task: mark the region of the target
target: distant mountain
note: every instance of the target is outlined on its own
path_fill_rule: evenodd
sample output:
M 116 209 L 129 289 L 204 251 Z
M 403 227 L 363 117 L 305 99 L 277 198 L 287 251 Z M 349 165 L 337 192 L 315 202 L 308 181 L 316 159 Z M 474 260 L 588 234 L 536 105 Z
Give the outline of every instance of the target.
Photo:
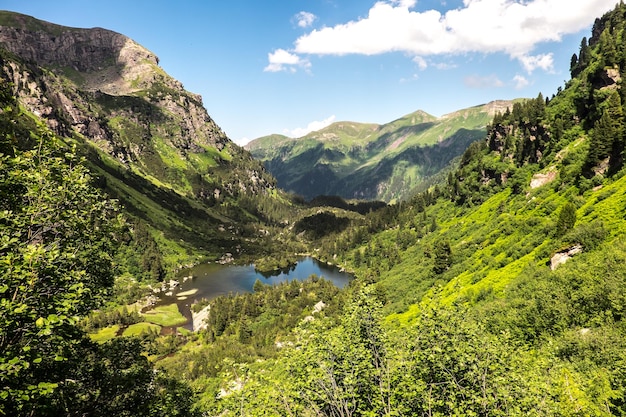
M 344 198 L 375 199 L 390 201 L 407 197 L 413 189 L 426 179 L 439 173 L 453 160 L 462 154 L 471 143 L 486 136 L 486 127 L 497 111 L 502 112 L 513 103 L 509 101 L 495 101 L 487 104 L 457 111 L 438 118 L 422 111 L 416 111 L 384 125 L 349 122 L 336 122 L 325 128 L 296 139 L 280 135 L 270 135 L 252 141 L 246 147 L 255 157 L 263 161 L 266 167 L 276 178 L 280 187 L 309 199 L 319 195 L 338 195 Z
M 78 145 L 102 187 L 112 196 L 120 199 L 128 212 L 149 224 L 177 245 L 215 253 L 229 251 L 241 230 L 240 223 L 258 220 L 257 198 L 271 198 L 275 193 L 275 181 L 249 153 L 233 143 L 208 115 L 200 96 L 186 91 L 181 83 L 164 72 L 154 54 L 124 35 L 100 28 L 84 29 L 64 27 L 12 12 L 0 11 L 0 79 L 10 84 L 22 108 L 55 134 Z

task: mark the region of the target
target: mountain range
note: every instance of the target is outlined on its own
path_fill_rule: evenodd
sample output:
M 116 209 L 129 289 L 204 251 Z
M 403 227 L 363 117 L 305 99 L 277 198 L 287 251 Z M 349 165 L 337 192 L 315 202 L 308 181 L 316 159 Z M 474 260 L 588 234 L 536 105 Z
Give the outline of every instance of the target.
M 267 170 L 276 177 L 278 186 L 310 200 L 319 195 L 337 195 L 347 199 L 383 200 L 387 202 L 408 198 L 417 188 L 441 179 L 438 175 L 474 141 L 484 138 L 487 125 L 497 112 L 503 112 L 512 105 L 513 101 L 494 101 L 487 104 L 456 111 L 438 118 L 420 110 L 383 125 L 351 122 L 336 122 L 325 128 L 308 134 L 300 138 L 292 138 L 275 134 L 255 139 L 245 146 L 255 158 L 263 161 Z

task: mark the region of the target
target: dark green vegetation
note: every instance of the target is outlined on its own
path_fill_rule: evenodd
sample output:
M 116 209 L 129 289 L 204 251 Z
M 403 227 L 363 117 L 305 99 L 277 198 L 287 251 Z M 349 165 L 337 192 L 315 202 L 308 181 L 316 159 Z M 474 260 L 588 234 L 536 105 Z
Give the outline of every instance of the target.
M 206 329 L 192 334 L 156 336 L 130 312 L 111 313 L 112 307 L 80 319 L 103 302 L 114 274 L 119 282 L 132 282 L 135 274 L 159 274 L 151 259 L 158 257 L 162 242 L 140 226 L 120 226 L 112 215 L 117 207 L 89 186 L 86 171 L 64 145 L 16 103 L 9 88 L 2 90 L 1 204 L 0 273 L 11 278 L 1 281 L 0 405 L 4 414 L 63 415 L 169 415 L 199 413 L 214 416 L 268 415 L 301 416 L 466 416 L 605 416 L 626 414 L 626 180 L 624 162 L 626 138 L 622 83 L 626 68 L 626 6 L 622 4 L 595 22 L 592 34 L 572 59 L 572 79 L 552 97 L 518 102 L 494 115 L 485 138 L 470 145 L 444 181 L 395 205 L 368 208 L 333 197 L 317 199 L 316 206 L 285 209 L 269 203 L 257 212 L 243 197 L 237 201 L 256 219 L 264 219 L 294 250 L 306 250 L 355 272 L 357 278 L 343 291 L 316 277 L 271 288 L 257 282 L 253 293 L 212 299 Z M 130 230 L 137 237 L 120 246 L 128 258 L 132 244 L 143 256 L 115 265 L 109 257 L 110 247 L 127 239 Z M 84 336 L 82 328 L 119 329 L 123 327 L 139 337 L 114 337 L 102 331 L 99 345 Z M 283 244 L 258 250 L 278 260 L 286 255 Z M 40 175 L 44 168 L 59 175 Z M 42 207 L 64 208 L 47 212 Z M 246 226 L 233 220 L 233 228 Z
M 0 283 L 0 414 L 9 416 L 92 415 L 148 416 L 189 414 L 192 405 L 190 388 L 162 372 L 157 372 L 143 354 L 144 348 L 138 340 L 118 338 L 103 344 L 92 342 L 79 326 L 80 317 L 101 306 L 113 285 L 115 270 L 112 257 L 122 231 L 117 205 L 106 198 L 90 184 L 91 178 L 79 158 L 46 128 L 20 110 L 5 78 L 0 79 Z
M 499 101 L 455 112 L 438 119 L 421 111 L 417 111 L 387 124 L 382 125 L 339 122 L 321 130 L 297 139 L 276 135 L 256 139 L 246 146 L 254 156 L 264 162 L 268 170 L 275 176 L 280 187 L 302 196 L 308 200 L 320 195 L 337 195 L 349 199 L 353 198 L 390 201 L 405 198 L 428 179 L 437 176 L 474 141 L 483 138 L 486 132 L 485 128 L 496 111 L 505 109 L 512 103 Z

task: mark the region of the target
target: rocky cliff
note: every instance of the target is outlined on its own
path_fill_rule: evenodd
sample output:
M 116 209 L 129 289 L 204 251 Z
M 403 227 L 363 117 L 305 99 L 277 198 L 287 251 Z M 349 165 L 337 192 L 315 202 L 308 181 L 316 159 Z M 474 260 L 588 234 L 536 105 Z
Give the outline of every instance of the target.
M 47 126 L 58 136 L 78 145 L 102 187 L 125 206 L 127 212 L 144 220 L 168 238 L 179 243 L 184 241 L 197 248 L 217 250 L 238 245 L 243 229 L 247 230 L 246 243 L 255 227 L 242 227 L 242 223 L 254 223 L 265 214 L 258 208 L 257 199 L 271 199 L 276 195 L 275 181 L 249 153 L 230 141 L 208 114 L 199 95 L 186 91 L 181 83 L 164 72 L 156 55 L 124 35 L 100 28 L 84 29 L 64 27 L 19 14 L 0 11 L 0 82 L 9 83 L 22 108 L 37 122 Z
M 152 53 L 125 36 L 108 30 L 99 28 L 87 29 L 70 28 L 35 20 L 28 16 L 7 12 L 0 12 L 0 16 L 4 23 L 0 30 L 0 40 L 6 49 L 27 60 L 35 62 L 43 66 L 63 68 L 70 68 L 77 72 L 91 74 L 90 88 L 99 89 L 108 93 L 123 94 L 138 90 L 140 85 L 131 86 L 136 76 L 148 74 L 153 66 L 158 65 L 158 58 Z M 110 70 L 119 70 L 115 74 Z M 104 72 L 109 70 L 110 74 Z
M 67 137 L 76 136 L 84 138 L 121 163 L 147 177 L 152 177 L 184 193 L 199 193 L 201 188 L 211 188 L 210 194 L 222 194 L 222 189 L 248 190 L 266 186 L 272 181 L 259 164 L 246 175 L 239 175 L 237 181 L 243 182 L 233 187 L 231 183 L 223 187 L 211 180 L 203 185 L 189 178 L 189 174 L 207 175 L 208 168 L 233 164 L 233 159 L 249 161 L 249 155 L 230 141 L 208 114 L 199 95 L 186 91 L 181 83 L 168 75 L 160 67 L 156 55 L 124 35 L 101 28 L 83 29 L 64 27 L 12 12 L 0 12 L 0 46 L 18 59 L 4 60 L 3 71 L 21 102 L 30 112 L 42 118 L 55 133 Z M 208 190 L 202 189 L 201 194 L 206 195 Z

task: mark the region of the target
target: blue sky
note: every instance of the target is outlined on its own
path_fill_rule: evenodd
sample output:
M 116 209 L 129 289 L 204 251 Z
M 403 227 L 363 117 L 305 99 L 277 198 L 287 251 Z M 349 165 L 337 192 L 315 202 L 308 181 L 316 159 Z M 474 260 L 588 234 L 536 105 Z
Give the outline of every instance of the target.
M 540 92 L 549 96 L 568 79 L 570 58 L 578 49 L 582 36 L 589 36 L 594 19 L 614 7 L 618 0 L 362 0 L 234 0 L 180 0 L 176 1 L 146 0 L 60 0 L 0 0 L 0 8 L 30 15 L 40 19 L 72 27 L 103 27 L 125 34 L 156 54 L 164 70 L 183 83 L 187 90 L 200 94 L 209 113 L 231 139 L 239 143 L 272 133 L 298 137 L 333 121 L 347 120 L 361 122 L 386 123 L 418 109 L 437 116 L 494 100 L 536 96 Z

